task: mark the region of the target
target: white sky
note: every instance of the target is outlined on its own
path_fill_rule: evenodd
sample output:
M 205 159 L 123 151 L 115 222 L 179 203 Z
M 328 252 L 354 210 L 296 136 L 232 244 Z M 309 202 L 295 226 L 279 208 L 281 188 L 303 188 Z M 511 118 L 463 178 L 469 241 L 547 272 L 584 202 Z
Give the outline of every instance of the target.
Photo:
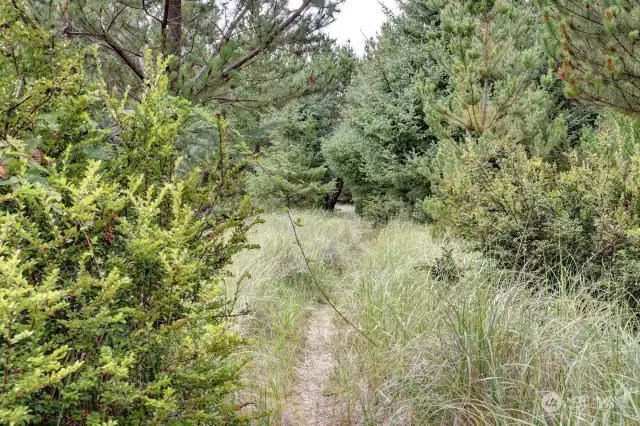
M 339 43 L 346 43 L 349 39 L 352 46 L 357 54 L 362 55 L 364 51 L 365 43 L 365 39 L 374 36 L 386 18 L 382 10 L 378 0 L 346 0 L 340 7 L 341 11 L 336 20 L 328 29 L 329 34 L 333 37 L 337 39 Z M 385 5 L 390 6 L 394 4 L 394 0 L 382 0 Z

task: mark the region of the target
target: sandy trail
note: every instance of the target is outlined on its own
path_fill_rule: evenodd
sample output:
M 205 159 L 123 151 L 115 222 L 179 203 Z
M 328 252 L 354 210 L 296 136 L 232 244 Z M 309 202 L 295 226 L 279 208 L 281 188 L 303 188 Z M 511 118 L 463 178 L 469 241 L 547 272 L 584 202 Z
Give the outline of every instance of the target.
M 305 336 L 306 340 L 299 364 L 296 368 L 296 381 L 293 393 L 287 400 L 282 422 L 282 426 L 336 426 L 349 424 L 344 422 L 340 402 L 337 398 L 326 394 L 326 389 L 331 375 L 335 367 L 332 345 L 336 332 L 332 322 L 333 311 L 329 305 L 316 305 L 313 310 L 307 322 Z

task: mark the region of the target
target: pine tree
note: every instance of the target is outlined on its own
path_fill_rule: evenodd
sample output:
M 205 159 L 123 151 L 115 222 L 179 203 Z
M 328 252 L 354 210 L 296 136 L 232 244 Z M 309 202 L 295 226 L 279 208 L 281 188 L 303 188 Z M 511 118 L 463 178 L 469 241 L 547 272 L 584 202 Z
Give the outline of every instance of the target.
M 109 83 L 123 91 L 130 85 L 133 93 L 141 88 L 150 68 L 144 59 L 145 49 L 151 49 L 154 55 L 171 55 L 174 59 L 167 69 L 171 74 L 171 90 L 175 94 L 205 103 L 240 104 L 246 107 L 287 95 L 300 96 L 311 90 L 306 81 L 313 71 L 307 66 L 309 57 L 316 52 L 332 55 L 332 43 L 322 31 L 333 19 L 341 0 L 314 1 L 304 0 L 294 8 L 287 1 L 275 0 L 206 1 L 158 0 L 112 1 L 105 0 L 33 0 L 31 11 L 40 23 L 54 27 L 63 38 L 72 38 L 87 44 L 97 43 L 105 61 L 104 72 Z M 315 72 L 316 87 L 322 86 L 330 69 Z M 288 89 L 275 90 L 276 81 L 286 81 Z
M 640 5 L 637 1 L 623 0 L 585 0 L 580 2 L 568 0 L 539 0 L 542 7 L 542 17 L 547 29 L 547 48 L 554 60 L 552 67 L 559 78 L 565 81 L 565 95 L 569 98 L 577 99 L 589 105 L 614 108 L 632 115 L 640 116 L 640 51 L 638 47 L 640 40 Z
M 461 146 L 467 143 L 490 157 L 509 147 L 525 144 L 531 152 L 542 154 L 546 151 L 544 136 L 547 123 L 553 119 L 550 115 L 553 100 L 547 91 L 541 88 L 539 83 L 542 68 L 542 46 L 537 42 L 538 34 L 533 5 L 514 1 L 472 0 L 432 1 L 440 11 L 440 26 L 430 32 L 429 53 L 438 61 L 439 81 L 447 81 L 445 86 L 431 81 L 434 77 L 427 75 L 422 77 L 427 81 L 424 92 L 426 121 L 440 141 L 440 147 L 448 143 Z

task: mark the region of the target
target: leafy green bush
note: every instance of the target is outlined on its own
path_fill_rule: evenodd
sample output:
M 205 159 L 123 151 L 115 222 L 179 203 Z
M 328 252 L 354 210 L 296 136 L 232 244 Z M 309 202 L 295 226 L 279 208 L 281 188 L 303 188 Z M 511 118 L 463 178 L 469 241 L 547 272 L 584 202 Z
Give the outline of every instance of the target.
M 66 43 L 51 44 L 51 34 L 34 25 L 17 3 L 0 3 L 0 139 L 0 372 L 0 424 L 114 425 L 141 424 L 237 424 L 245 422 L 235 409 L 231 395 L 239 386 L 238 372 L 245 360 L 236 353 L 243 342 L 228 319 L 229 303 L 223 296 L 225 269 L 234 254 L 249 247 L 246 232 L 256 221 L 248 201 L 240 195 L 236 183 L 247 164 L 229 156 L 227 128 L 222 118 L 168 95 L 167 61 L 145 58 L 150 76 L 138 101 L 107 93 L 105 86 L 93 86 L 83 72 L 83 52 L 75 52 Z M 220 134 L 218 156 L 194 169 L 179 165 L 193 123 Z
M 640 160 L 637 149 L 640 140 L 637 121 L 624 117 L 615 117 L 603 124 L 599 135 L 587 134 L 583 139 L 583 149 L 568 155 L 568 169 L 564 170 L 537 157 L 528 157 L 523 148 L 494 165 L 488 165 L 469 149 L 461 155 L 457 167 L 450 170 L 439 187 L 440 198 L 425 201 L 425 205 L 429 213 L 443 224 L 448 224 L 457 234 L 477 242 L 481 248 L 494 254 L 507 266 L 541 269 L 552 269 L 561 265 L 578 272 L 599 276 L 613 267 L 620 273 L 639 254 L 640 206 Z M 636 275 L 628 283 L 633 286 Z
M 100 163 L 90 162 L 82 181 L 69 181 L 64 169 L 48 168 L 47 185 L 31 181 L 28 155 L 10 161 L 0 201 L 3 213 L 0 219 L 0 307 L 4 374 L 0 418 L 7 423 L 62 421 L 66 425 L 80 420 L 89 424 L 117 424 L 224 422 L 231 421 L 225 396 L 237 386 L 237 371 L 243 362 L 232 355 L 240 340 L 223 319 L 224 307 L 219 283 L 224 244 L 218 226 L 195 216 L 192 204 L 185 201 L 186 182 L 178 180 L 142 191 L 143 175 L 124 188 L 99 176 Z M 19 142 L 3 145 L 3 155 L 10 149 L 25 153 Z

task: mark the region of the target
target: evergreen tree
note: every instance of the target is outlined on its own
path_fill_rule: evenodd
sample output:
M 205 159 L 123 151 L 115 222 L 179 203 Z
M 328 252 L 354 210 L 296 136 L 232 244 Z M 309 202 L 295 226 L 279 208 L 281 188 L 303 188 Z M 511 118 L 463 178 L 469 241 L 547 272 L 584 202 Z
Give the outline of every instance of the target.
M 324 198 L 331 192 L 334 186 L 320 151 L 321 140 L 332 130 L 331 113 L 336 107 L 327 100 L 321 100 L 317 103 L 292 103 L 263 122 L 263 126 L 273 129 L 266 134 L 269 145 L 264 149 L 260 167 L 256 167 L 255 174 L 248 180 L 248 190 L 254 199 L 263 200 L 266 204 L 285 205 L 284 201 L 291 205 L 302 207 L 320 207 Z
M 568 98 L 575 98 L 589 105 L 614 108 L 640 117 L 640 52 L 637 45 L 640 40 L 640 5 L 636 1 L 622 0 L 585 0 L 581 2 L 566 0 L 542 0 L 538 2 L 543 6 L 542 17 L 547 29 L 547 49 L 554 59 L 553 68 L 559 78 L 565 81 L 565 93 Z
M 260 117 L 253 141 L 255 151 L 262 154 L 261 167 L 257 167 L 253 176 L 248 180 L 248 189 L 253 198 L 263 200 L 268 204 L 282 205 L 282 196 L 286 197 L 289 205 L 323 207 L 328 210 L 333 210 L 342 191 L 343 181 L 329 169 L 321 149 L 323 141 L 333 133 L 339 120 L 339 110 L 342 106 L 345 90 L 350 80 L 355 64 L 355 56 L 350 47 L 346 46 L 341 48 L 332 66 L 334 77 L 329 85 L 310 97 L 291 102 L 283 108 L 274 110 Z
M 563 161 L 562 153 L 568 146 L 568 128 L 563 110 L 557 107 L 553 90 L 554 76 L 543 75 L 544 57 L 535 17 L 536 9 L 533 4 L 514 1 L 472 0 L 453 0 L 449 1 L 433 1 L 432 5 L 440 10 L 440 25 L 431 32 L 428 50 L 438 63 L 439 81 L 446 81 L 445 85 L 433 83 L 429 76 L 425 76 L 424 96 L 426 121 L 438 139 L 438 153 L 432 165 L 437 197 L 425 201 L 425 206 L 431 218 L 456 223 L 475 196 L 476 183 L 485 188 L 491 188 L 494 174 L 502 168 L 501 163 L 518 151 L 555 162 Z
M 315 159 L 304 149 L 302 140 L 280 139 L 275 141 L 265 152 L 265 157 L 260 166 L 256 168 L 255 174 L 248 179 L 247 190 L 254 200 L 260 201 L 262 206 L 274 208 L 288 205 L 305 208 L 318 208 L 323 206 L 323 201 L 334 189 L 334 183 L 329 177 L 328 169 L 324 163 Z M 308 121 L 300 124 L 298 136 L 308 141 L 316 137 L 313 121 Z
M 381 29 L 381 33 L 376 40 L 369 43 L 365 57 L 357 68 L 353 81 L 347 90 L 340 128 L 324 145 L 323 150 L 331 170 L 343 179 L 352 192 L 358 210 L 383 219 L 407 209 L 411 210 L 414 203 L 430 194 L 426 164 L 434 149 L 435 140 L 425 122 L 421 97 L 417 90 L 417 76 L 421 73 L 432 74 L 434 63 L 429 57 L 424 42 L 425 30 L 437 20 L 437 14 L 424 3 L 410 2 L 402 5 L 399 16 Z
M 123 92 L 130 85 L 136 93 L 150 70 L 144 59 L 145 49 L 151 49 L 154 54 L 172 55 L 174 59 L 167 69 L 171 72 L 171 89 L 173 93 L 201 102 L 213 102 L 248 106 L 282 97 L 301 96 L 312 90 L 305 80 L 312 75 L 318 87 L 330 77 L 331 69 L 309 69 L 308 58 L 317 51 L 332 56 L 332 43 L 322 31 L 332 21 L 341 0 L 314 1 L 304 0 L 292 8 L 286 0 L 224 0 L 206 1 L 160 0 L 111 1 L 107 0 L 31 0 L 32 11 L 40 22 L 55 27 L 57 32 L 64 36 L 99 45 L 106 62 L 104 69 L 107 80 Z
M 543 58 L 541 45 L 538 41 L 538 28 L 535 21 L 535 7 L 530 4 L 512 1 L 472 0 L 432 1 L 440 11 L 440 26 L 431 31 L 428 51 L 438 63 L 439 79 L 446 81 L 446 87 L 430 81 L 432 77 L 425 75 L 426 83 L 424 93 L 426 121 L 440 141 L 440 148 L 451 150 L 446 144 L 461 146 L 467 143 L 488 157 L 501 156 L 499 152 L 518 145 L 526 145 L 530 152 L 545 155 L 549 149 L 545 141 L 547 123 L 553 120 L 550 114 L 554 99 L 539 84 Z

